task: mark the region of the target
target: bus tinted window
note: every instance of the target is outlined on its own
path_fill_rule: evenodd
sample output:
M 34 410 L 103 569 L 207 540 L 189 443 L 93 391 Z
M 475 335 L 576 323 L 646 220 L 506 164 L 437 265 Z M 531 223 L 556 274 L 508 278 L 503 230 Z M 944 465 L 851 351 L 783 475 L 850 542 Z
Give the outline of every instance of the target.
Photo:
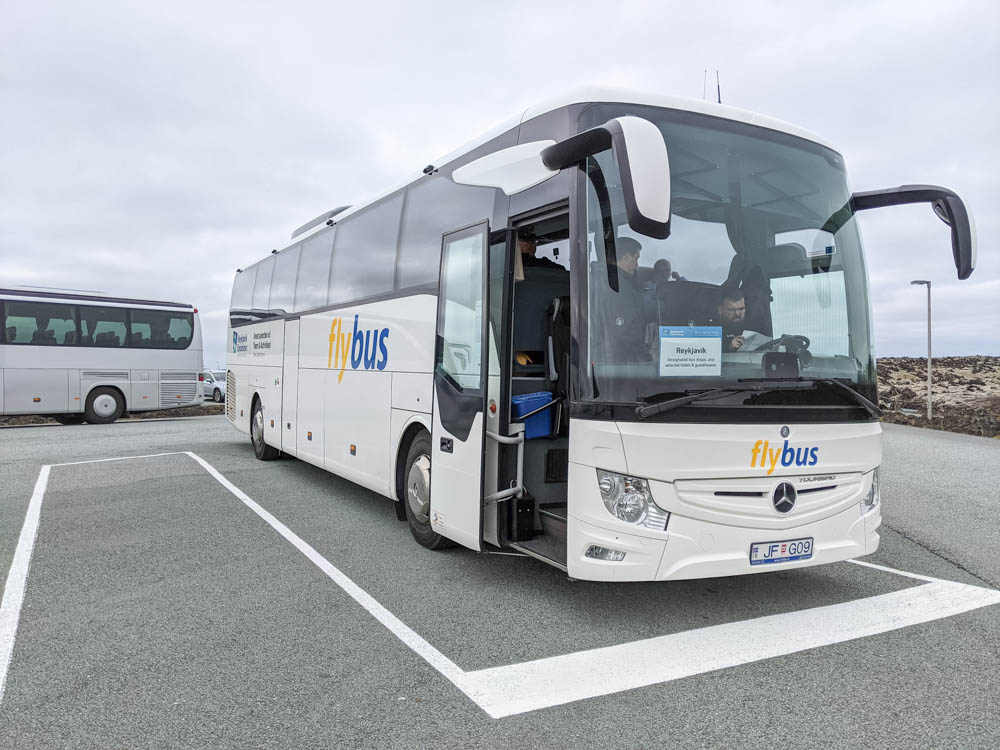
M 443 234 L 491 217 L 495 193 L 494 189 L 458 185 L 443 177 L 431 177 L 408 188 L 397 267 L 396 288 L 400 289 L 438 281 L 442 238 Z
M 253 298 L 254 283 L 256 275 L 257 266 L 253 266 L 240 273 L 236 274 L 233 287 L 231 302 L 231 309 L 236 310 L 247 311 L 251 309 Z
M 73 345 L 76 341 L 76 322 L 73 306 L 44 303 L 6 302 L 4 325 L 6 342 L 13 344 L 57 345 Z
M 258 314 L 266 314 L 269 309 L 269 301 L 271 289 L 272 273 L 274 266 L 274 261 L 272 257 L 258 263 L 252 303 L 252 310 Z
M 80 306 L 80 320 L 81 342 L 85 346 L 108 347 L 125 347 L 127 340 L 126 310 L 121 308 Z
M 274 272 L 271 283 L 270 309 L 272 313 L 281 314 L 293 311 L 296 277 L 299 261 L 301 244 L 294 247 L 284 250 L 277 255 Z
M 191 344 L 193 330 L 193 315 L 189 313 L 175 313 L 163 311 L 132 309 L 131 314 L 131 346 L 141 348 L 170 349 L 185 349 Z
M 396 248 L 403 194 L 400 192 L 375 206 L 351 217 L 338 225 L 330 281 L 330 303 L 338 303 L 392 291 L 395 270 Z
M 297 275 L 294 310 L 299 311 L 322 306 L 327 304 L 328 284 L 335 230 L 325 230 L 303 242 Z

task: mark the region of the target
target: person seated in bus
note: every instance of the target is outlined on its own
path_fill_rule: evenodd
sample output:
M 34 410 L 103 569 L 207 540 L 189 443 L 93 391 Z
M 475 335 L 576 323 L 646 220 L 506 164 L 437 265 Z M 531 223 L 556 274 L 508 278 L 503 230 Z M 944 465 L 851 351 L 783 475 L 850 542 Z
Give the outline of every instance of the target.
M 518 250 L 520 254 L 520 259 L 523 267 L 539 267 L 554 268 L 565 270 L 563 266 L 546 257 L 537 257 L 538 237 L 528 230 L 519 232 L 518 237 Z
M 655 287 L 662 283 L 670 281 L 684 281 L 688 280 L 677 272 L 672 270 L 671 264 L 669 260 L 661 258 L 654 263 L 650 280 L 651 284 Z
M 722 326 L 723 340 L 722 352 L 750 351 L 767 341 L 768 337 L 761 333 L 744 329 L 747 308 L 743 293 L 739 288 L 723 286 L 720 300 L 717 310 L 717 316 L 713 324 Z
M 595 291 L 595 318 L 601 333 L 606 362 L 637 361 L 649 361 L 651 357 L 645 338 L 647 315 L 643 292 L 639 287 L 636 272 L 642 247 L 638 241 L 630 237 L 620 237 L 615 241 L 616 253 L 614 269 L 617 273 L 618 291 L 610 287 L 608 277 L 609 268 L 598 263 L 593 281 Z
M 176 342 L 170 335 L 168 329 L 170 322 L 158 317 L 150 322 L 150 338 L 146 345 L 154 347 L 170 347 Z
M 6 340 L 9 344 L 15 342 L 17 335 L 17 330 L 16 326 L 8 326 L 6 329 Z

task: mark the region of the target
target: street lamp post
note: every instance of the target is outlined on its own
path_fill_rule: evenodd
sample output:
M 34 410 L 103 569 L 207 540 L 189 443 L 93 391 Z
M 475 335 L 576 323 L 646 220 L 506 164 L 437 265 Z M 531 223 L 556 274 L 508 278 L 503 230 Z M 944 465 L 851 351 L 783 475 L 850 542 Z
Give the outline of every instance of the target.
M 929 422 L 932 418 L 932 392 L 931 347 L 931 281 L 927 280 L 912 280 L 911 285 L 926 285 L 927 289 L 927 416 Z

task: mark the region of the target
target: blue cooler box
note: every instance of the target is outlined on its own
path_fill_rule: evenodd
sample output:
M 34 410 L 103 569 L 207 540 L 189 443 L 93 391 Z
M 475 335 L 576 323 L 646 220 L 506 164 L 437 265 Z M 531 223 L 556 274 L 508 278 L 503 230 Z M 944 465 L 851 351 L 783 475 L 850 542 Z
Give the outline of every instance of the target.
M 514 416 L 518 418 L 539 408 L 552 401 L 552 394 L 548 392 L 538 392 L 513 396 L 512 401 Z M 525 420 L 525 439 L 533 439 L 547 437 L 551 434 L 552 409 L 549 408 Z

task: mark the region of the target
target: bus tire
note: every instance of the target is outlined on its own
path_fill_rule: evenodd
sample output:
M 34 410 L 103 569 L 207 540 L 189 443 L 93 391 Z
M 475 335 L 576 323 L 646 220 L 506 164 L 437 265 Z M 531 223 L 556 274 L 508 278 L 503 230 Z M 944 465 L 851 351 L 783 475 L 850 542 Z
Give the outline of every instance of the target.
M 213 398 L 212 400 L 216 403 L 221 403 L 223 400 L 222 394 L 220 389 L 216 388 L 213 392 Z
M 273 447 L 266 444 L 264 440 L 264 425 L 263 408 L 260 400 L 255 398 L 251 418 L 250 431 L 252 444 L 256 458 L 260 460 L 267 461 L 276 459 L 279 455 L 279 451 Z
M 405 472 L 404 497 L 400 500 L 404 506 L 411 533 L 418 543 L 431 550 L 438 550 L 454 546 L 454 542 L 442 536 L 433 530 L 430 523 L 431 439 L 427 432 L 421 432 L 411 443 L 407 458 Z
M 124 398 L 118 390 L 108 387 L 99 387 L 92 390 L 87 397 L 85 409 L 86 421 L 91 424 L 107 424 L 115 422 L 122 414 L 125 408 Z
M 83 424 L 85 420 L 85 416 L 81 414 L 68 414 L 66 415 L 52 415 L 53 419 L 63 425 L 76 425 Z

